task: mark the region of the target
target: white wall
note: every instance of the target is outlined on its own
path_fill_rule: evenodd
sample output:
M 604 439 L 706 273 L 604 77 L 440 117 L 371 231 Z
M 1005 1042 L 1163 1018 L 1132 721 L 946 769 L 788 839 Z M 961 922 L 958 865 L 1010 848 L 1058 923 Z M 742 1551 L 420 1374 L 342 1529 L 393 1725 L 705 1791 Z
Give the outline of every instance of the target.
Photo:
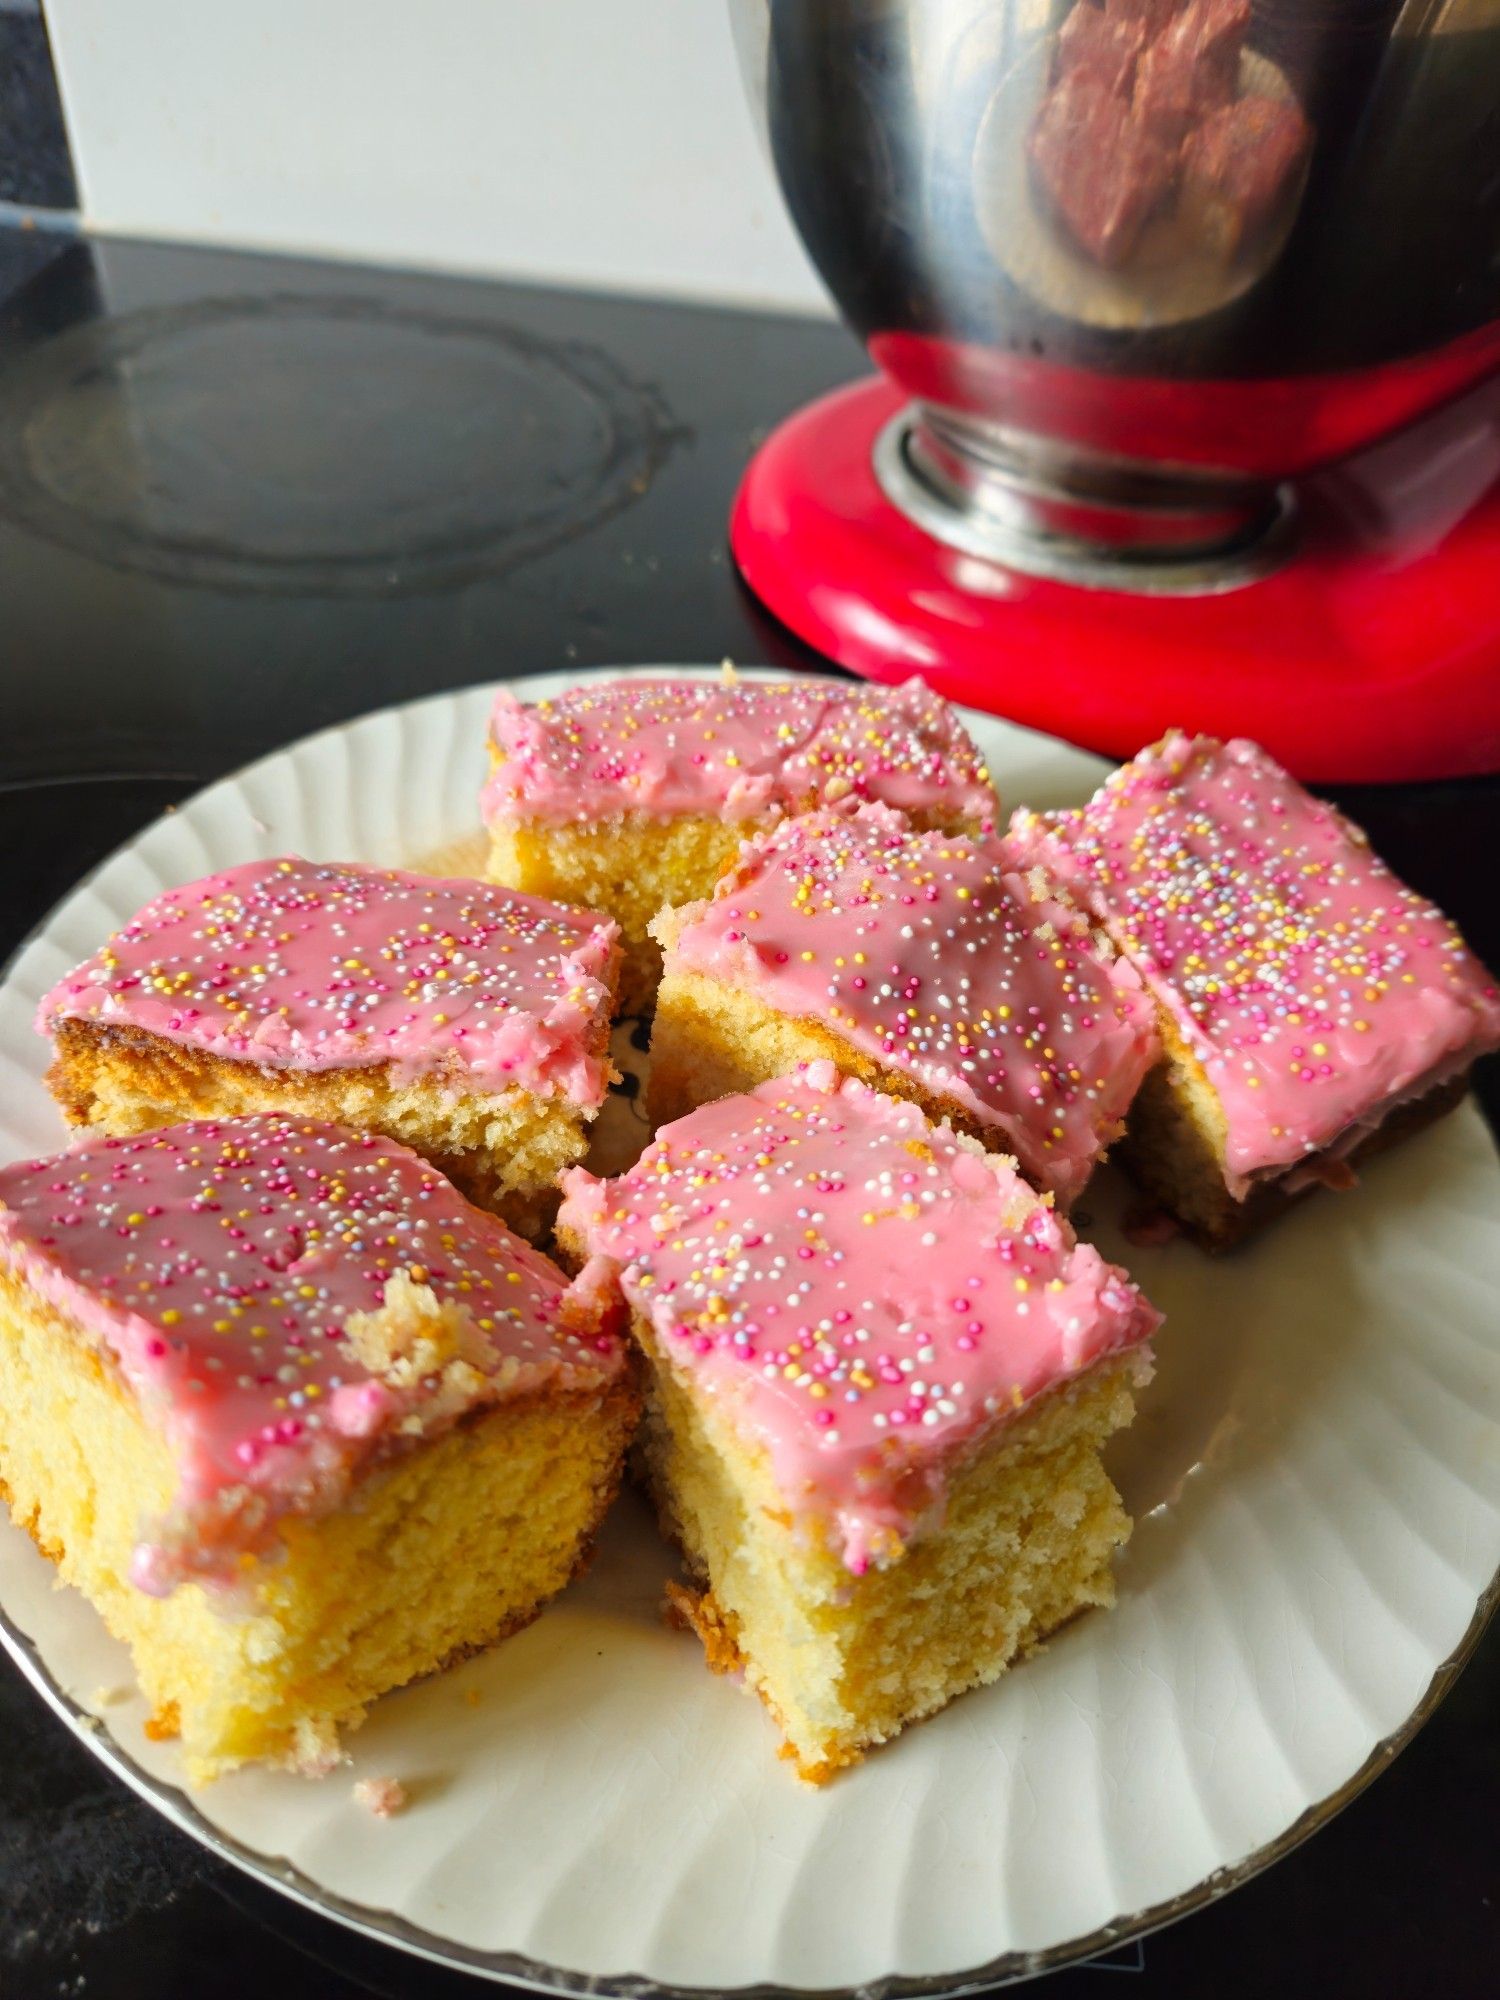
M 795 238 L 753 129 L 735 66 L 726 0 L 45 0 L 87 222 L 102 229 L 450 268 L 827 313 L 826 299 Z

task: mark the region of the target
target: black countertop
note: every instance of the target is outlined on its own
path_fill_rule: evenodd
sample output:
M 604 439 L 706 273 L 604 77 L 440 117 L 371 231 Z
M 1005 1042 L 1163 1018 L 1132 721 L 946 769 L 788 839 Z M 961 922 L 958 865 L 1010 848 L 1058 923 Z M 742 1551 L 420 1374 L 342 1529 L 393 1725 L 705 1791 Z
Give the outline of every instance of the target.
M 728 500 L 748 453 L 781 413 L 859 371 L 861 357 L 841 330 L 794 320 L 213 252 L 0 232 L 0 957 L 82 873 L 152 816 L 225 770 L 311 729 L 428 691 L 571 664 L 737 660 L 797 664 L 810 656 L 759 612 L 737 583 L 724 546 Z M 353 1936 L 246 1881 L 175 1833 L 103 1771 L 0 1660 L 0 1992 L 10 2000 L 162 2000 L 474 1994 L 485 1989 Z M 1256 1881 L 1170 1930 L 1046 1982 L 1055 2000 L 1092 2000 L 1116 1981 L 1142 1996 L 1494 1995 L 1500 1952 L 1500 1630 L 1492 1630 L 1438 1715 L 1389 1772 L 1315 1839 Z M 1500 784 L 1475 782 L 1341 794 L 1398 869 L 1453 909 L 1483 956 L 1500 963 L 1500 905 L 1492 889 Z M 1500 1107 L 1493 1072 L 1483 1088 L 1492 1121 Z

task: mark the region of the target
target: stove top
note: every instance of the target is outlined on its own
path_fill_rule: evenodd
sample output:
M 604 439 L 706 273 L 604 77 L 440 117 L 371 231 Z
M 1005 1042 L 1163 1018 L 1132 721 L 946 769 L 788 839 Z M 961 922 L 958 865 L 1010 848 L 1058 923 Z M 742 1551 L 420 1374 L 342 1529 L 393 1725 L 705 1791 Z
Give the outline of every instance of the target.
M 590 340 L 557 338 L 491 317 L 306 286 L 188 300 L 81 319 L 21 356 L 0 381 L 0 512 L 59 548 L 170 585 L 292 599 L 421 595 L 485 584 L 593 529 L 643 497 L 683 436 L 658 391 Z M 223 384 L 243 384 L 244 397 L 224 397 Z

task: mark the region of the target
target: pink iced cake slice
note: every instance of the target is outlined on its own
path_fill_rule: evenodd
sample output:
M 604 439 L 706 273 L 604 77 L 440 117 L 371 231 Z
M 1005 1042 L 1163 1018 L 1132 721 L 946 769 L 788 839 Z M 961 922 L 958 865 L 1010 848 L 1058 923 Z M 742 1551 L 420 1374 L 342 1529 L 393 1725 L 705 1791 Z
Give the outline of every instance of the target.
M 1134 972 L 1116 963 L 1077 911 L 1011 872 L 992 836 L 915 831 L 902 815 L 882 806 L 832 808 L 784 822 L 748 844 L 708 901 L 664 913 L 656 922 L 665 962 L 652 1038 L 651 1108 L 662 1119 L 824 1057 L 879 1088 L 911 1098 L 994 1149 L 1014 1154 L 1027 1176 L 1067 1205 L 1119 1131 L 1132 1098 L 1157 1053 L 1153 1008 Z
M 1131 1112 L 1123 1157 L 1154 1197 L 1211 1246 L 1224 1246 L 1313 1185 L 1352 1185 L 1352 1163 L 1457 1103 L 1476 1057 L 1500 1046 L 1500 990 L 1441 911 L 1390 873 L 1358 828 L 1304 790 L 1257 745 L 1171 733 L 1112 775 L 1087 806 L 1070 812 L 1015 814 L 1007 842 L 1013 861 L 1045 889 L 1060 887 L 1104 928 L 1156 1000 L 1164 1053 Z
M 470 1196 L 533 1233 L 544 1222 L 560 1170 L 580 1159 L 610 1081 L 609 1026 L 618 959 L 616 927 L 607 919 L 476 881 L 425 877 L 394 870 L 284 858 L 234 867 L 158 896 L 44 998 L 37 1023 L 57 1047 L 48 1083 L 71 1123 L 125 1134 L 190 1117 L 247 1115 L 278 1110 L 376 1130 L 409 1143 L 449 1174 Z
M 648 1005 L 660 964 L 646 927 L 660 908 L 706 896 L 745 836 L 788 815 L 843 798 L 879 801 L 905 812 L 919 825 L 955 828 L 993 822 L 998 809 L 982 758 L 952 709 L 916 679 L 894 689 L 810 677 L 777 682 L 743 679 L 728 672 L 722 679 L 634 679 L 586 681 L 554 700 L 526 706 L 503 689 L 495 701 L 490 743 L 493 768 L 481 802 L 491 841 L 490 873 L 501 883 L 607 911 L 622 927 L 627 959 L 621 999 L 629 1007 Z
M 376 1697 L 524 1624 L 577 1570 L 616 1484 L 637 1404 L 615 1304 L 594 1273 L 572 1281 L 495 1218 L 472 1208 L 421 1157 L 387 1138 L 310 1120 L 265 1116 L 84 1140 L 71 1153 L 0 1169 L 0 1483 L 13 1515 L 131 1648 L 158 1735 L 180 1733 L 190 1772 L 203 1777 L 250 1758 L 320 1769 Z
M 650 1375 L 641 1451 L 665 1526 L 681 1547 L 693 1584 L 674 1593 L 716 1668 L 739 1671 L 776 1717 L 802 1775 L 819 1780 L 967 1689 L 996 1679 L 1010 1662 L 1083 1607 L 1112 1601 L 1111 1557 L 1130 1525 L 1098 1455 L 1105 1438 L 1130 1419 L 1158 1316 L 1121 1271 L 1105 1262 L 1003 1161 L 945 1125 L 822 1064 L 704 1107 L 662 1131 L 630 1173 L 608 1183 L 571 1173 L 558 1226 L 569 1256 L 602 1260 L 622 1289 Z

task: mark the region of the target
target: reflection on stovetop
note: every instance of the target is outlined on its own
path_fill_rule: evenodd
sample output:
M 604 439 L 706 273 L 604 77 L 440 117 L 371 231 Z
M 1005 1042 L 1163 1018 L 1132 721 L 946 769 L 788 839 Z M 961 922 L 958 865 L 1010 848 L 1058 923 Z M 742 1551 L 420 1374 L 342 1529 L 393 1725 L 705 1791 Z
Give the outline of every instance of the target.
M 67 549 L 174 583 L 294 595 L 392 595 L 447 588 L 504 571 L 587 530 L 644 495 L 682 434 L 651 384 L 635 380 L 595 343 L 542 338 L 517 326 L 374 298 L 279 290 L 209 298 L 85 319 L 33 348 L 0 374 L 0 514 Z
M 160 246 L 12 239 L 0 230 L 0 934 L 2 958 L 85 871 L 145 822 L 215 775 L 304 732 L 393 700 L 572 663 L 739 659 L 798 665 L 810 657 L 755 608 L 734 579 L 723 544 L 729 497 L 751 448 L 784 410 L 857 372 L 859 356 L 839 329 L 792 320 Z M 5 2000 L 245 2000 L 477 1994 L 484 1987 L 348 1933 L 236 1875 L 135 1800 L 68 1736 L 6 1662 L 0 1662 L 0 1987 Z M 1415 1748 L 1338 1822 L 1264 1878 L 1174 1930 L 1046 1983 L 1056 2000 L 1093 2000 L 1123 1979 L 1131 1992 L 1189 1996 L 1487 1994 L 1500 1948 L 1492 1854 L 1500 1780 L 1500 1633 L 1495 1633 Z M 1353 804 L 1398 867 L 1456 908 L 1482 952 L 1500 960 L 1500 913 L 1486 859 L 1500 834 L 1500 785 L 1476 784 L 1363 795 Z

